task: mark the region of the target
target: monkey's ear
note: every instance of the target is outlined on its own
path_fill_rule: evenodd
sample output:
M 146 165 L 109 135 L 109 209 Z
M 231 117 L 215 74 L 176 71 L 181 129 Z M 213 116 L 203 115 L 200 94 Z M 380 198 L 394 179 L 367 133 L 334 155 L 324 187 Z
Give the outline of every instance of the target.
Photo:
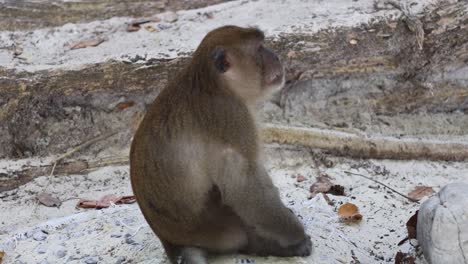
M 230 65 L 227 59 L 227 55 L 225 49 L 220 47 L 216 47 L 213 51 L 212 56 L 215 67 L 220 73 L 222 73 L 226 72 L 229 68 Z

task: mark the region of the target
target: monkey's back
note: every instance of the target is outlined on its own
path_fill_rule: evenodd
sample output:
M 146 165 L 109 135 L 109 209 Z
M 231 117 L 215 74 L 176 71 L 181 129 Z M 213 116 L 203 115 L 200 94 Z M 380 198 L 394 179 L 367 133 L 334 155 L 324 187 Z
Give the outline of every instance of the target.
M 233 216 L 223 208 L 219 192 L 211 180 L 211 175 L 219 173 L 223 149 L 232 148 L 246 157 L 256 157 L 257 153 L 255 125 L 246 106 L 239 100 L 221 90 L 207 95 L 205 92 L 190 91 L 190 87 L 172 85 L 163 90 L 150 107 L 135 134 L 130 153 L 130 170 L 132 187 L 145 218 L 159 237 L 169 240 L 173 237 L 191 237 L 187 234 L 196 232 L 205 226 L 209 226 L 211 231 L 217 225 L 232 225 Z M 191 241 L 171 241 L 175 243 L 188 243 Z

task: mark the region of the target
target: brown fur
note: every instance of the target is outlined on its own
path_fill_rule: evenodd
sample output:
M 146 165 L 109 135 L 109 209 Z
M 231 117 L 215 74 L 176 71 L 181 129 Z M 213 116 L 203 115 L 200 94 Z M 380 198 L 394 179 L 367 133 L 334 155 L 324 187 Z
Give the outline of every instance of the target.
M 145 218 L 161 241 L 171 261 L 176 264 L 176 255 L 182 255 L 187 263 L 206 263 L 201 252 L 205 251 L 218 253 L 242 251 L 255 254 L 289 256 L 310 254 L 310 240 L 297 219 L 281 202 L 277 191 L 259 160 L 256 126 L 250 110 L 257 100 L 269 93 L 272 88 L 282 86 L 284 72 L 275 54 L 259 46 L 263 40 L 263 33 L 257 29 L 228 26 L 214 30 L 208 34 L 194 53 L 192 61 L 159 95 L 149 109 L 134 137 L 130 154 L 132 187 Z

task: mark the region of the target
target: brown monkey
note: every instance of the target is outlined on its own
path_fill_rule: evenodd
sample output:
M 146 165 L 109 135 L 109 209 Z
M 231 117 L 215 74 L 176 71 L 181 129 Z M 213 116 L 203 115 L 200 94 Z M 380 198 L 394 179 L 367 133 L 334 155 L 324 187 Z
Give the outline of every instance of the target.
M 259 29 L 225 26 L 212 31 L 204 38 L 194 54 L 190 63 L 159 95 L 148 110 L 133 139 L 130 156 L 130 166 L 132 187 L 145 218 L 161 241 L 171 263 L 176 263 L 179 255 L 184 263 L 206 263 L 206 253 L 229 253 L 240 252 L 249 254 L 287 256 L 310 256 L 312 243 L 298 219 L 281 201 L 278 192 L 261 162 L 255 122 L 252 113 L 257 100 L 282 87 L 284 83 L 284 71 L 278 57 L 263 45 L 264 35 Z

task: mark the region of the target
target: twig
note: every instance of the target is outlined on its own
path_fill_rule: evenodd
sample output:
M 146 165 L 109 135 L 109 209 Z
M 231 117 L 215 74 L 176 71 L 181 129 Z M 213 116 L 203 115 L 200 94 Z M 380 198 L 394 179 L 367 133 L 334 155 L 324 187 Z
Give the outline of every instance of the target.
M 87 147 L 92 144 L 112 136 L 118 133 L 117 131 L 113 131 L 113 132 L 108 133 L 97 137 L 90 140 L 81 144 L 67 152 L 58 157 L 54 162 L 51 172 L 49 176 L 53 176 L 54 171 L 56 166 L 60 161 L 69 156 L 82 149 Z
M 400 192 L 385 184 L 379 181 L 367 176 L 360 174 L 347 171 L 343 171 L 348 174 L 362 177 L 375 182 L 387 188 L 397 194 L 411 201 L 411 202 L 418 203 L 418 204 L 420 203 L 416 200 Z
M 335 205 L 333 201 L 331 201 L 331 200 L 326 193 L 322 193 L 323 196 L 325 200 L 328 204 L 328 205 L 333 206 Z
M 88 141 L 81 144 L 71 150 L 60 156 L 54 161 L 57 162 L 58 162 L 67 157 L 84 148 L 87 147 L 92 144 L 102 140 L 105 139 L 106 139 L 118 133 L 118 131 L 114 131 L 103 135 L 101 135 Z

